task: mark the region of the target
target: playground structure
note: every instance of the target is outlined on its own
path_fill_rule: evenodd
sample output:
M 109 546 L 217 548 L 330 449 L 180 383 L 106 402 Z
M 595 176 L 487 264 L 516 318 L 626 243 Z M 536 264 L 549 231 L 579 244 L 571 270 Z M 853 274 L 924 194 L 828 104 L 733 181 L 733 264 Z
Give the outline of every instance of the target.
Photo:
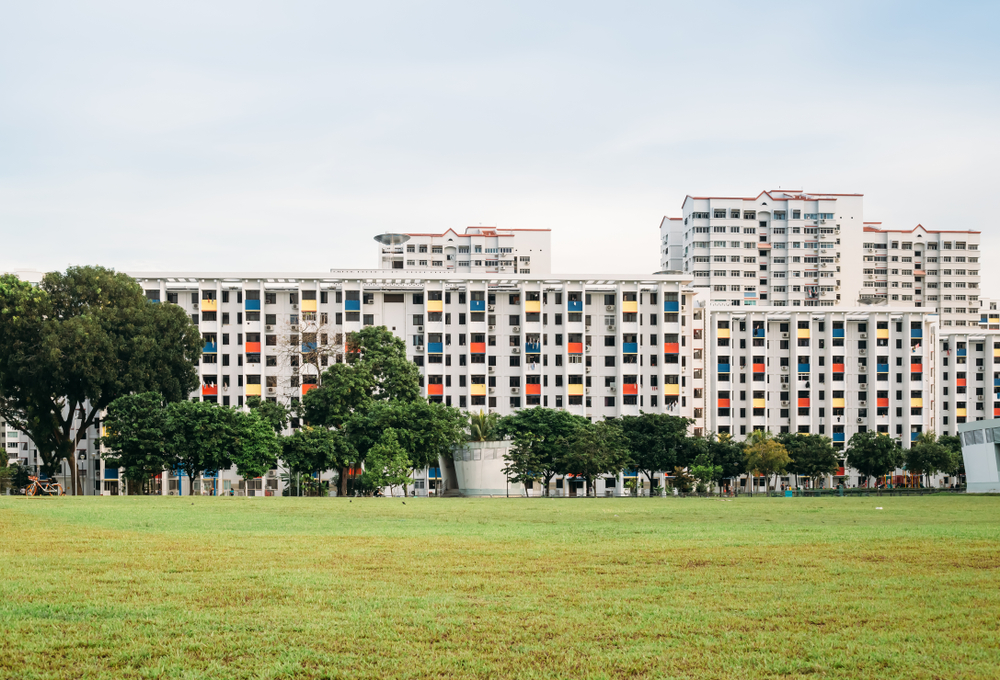
M 29 476 L 30 484 L 25 488 L 25 496 L 64 496 L 65 492 L 62 486 L 54 480 L 48 479 L 40 479 L 35 476 Z

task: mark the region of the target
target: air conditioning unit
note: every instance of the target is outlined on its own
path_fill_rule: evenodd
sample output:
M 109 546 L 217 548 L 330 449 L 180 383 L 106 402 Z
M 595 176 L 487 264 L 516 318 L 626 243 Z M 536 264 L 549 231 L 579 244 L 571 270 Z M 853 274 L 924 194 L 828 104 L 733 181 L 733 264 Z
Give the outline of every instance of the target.
M 373 298 L 371 299 L 365 300 L 365 304 L 374 305 L 375 302 Z
M 585 372 L 589 374 L 590 372 L 591 374 L 591 368 L 592 367 L 588 366 L 585 368 Z
M 864 408 L 869 405 L 867 401 L 859 401 L 858 404 L 861 408 Z
M 608 388 L 611 393 L 615 393 L 616 391 L 616 387 L 612 385 Z
M 511 353 L 514 354 L 519 354 L 520 352 L 520 348 L 518 347 L 512 347 L 511 349 Z
M 496 388 L 494 387 L 490 387 L 488 388 L 489 394 L 494 394 Z
M 177 491 L 173 490 L 169 490 L 168 493 L 168 495 L 172 496 L 176 496 L 177 495 Z
M 424 331 L 424 326 L 420 325 L 416 326 L 416 332 L 419 333 L 423 333 Z
M 511 387 L 511 394 L 515 394 L 513 395 L 519 394 L 519 388 L 517 387 Z
M 298 304 L 292 304 L 291 307 L 293 310 L 297 310 L 298 308 Z
M 299 367 L 295 366 L 296 367 L 292 367 L 292 373 L 296 375 L 299 373 Z
M 857 423 L 864 423 L 865 421 L 865 419 L 861 417 L 858 417 L 857 419 Z
M 488 328 L 489 331 L 495 331 L 495 325 L 489 325 Z
M 586 325 L 585 327 L 585 331 L 589 332 L 591 331 L 591 327 L 590 325 Z
M 607 327 L 607 331 L 611 332 L 615 331 L 615 328 L 617 328 L 613 325 L 608 325 Z
M 297 325 L 292 325 L 291 327 L 290 325 L 290 330 L 293 331 L 297 332 L 299 330 L 299 326 Z
M 859 349 L 859 355 L 861 356 L 865 356 L 866 354 L 866 349 Z
M 511 332 L 514 333 L 520 333 L 520 329 L 521 330 L 519 326 L 512 326 L 511 328 Z
M 418 345 L 414 347 L 414 352 L 417 353 L 423 353 L 424 351 L 424 346 L 422 345 Z
M 867 339 L 867 333 L 865 332 L 861 332 L 863 333 L 859 333 L 859 338 L 862 339 Z
M 589 395 L 590 393 L 591 395 L 591 388 L 587 387 L 586 389 L 585 387 L 585 393 Z
M 977 398 L 978 401 L 984 401 L 984 396 L 986 395 L 978 395 Z
M 488 368 L 488 372 L 492 374 L 493 373 L 495 373 L 495 367 L 493 366 L 489 366 Z
M 267 393 L 269 394 L 273 394 L 276 392 L 276 388 L 272 387 L 268 387 L 267 389 Z
M 781 403 L 781 407 L 784 408 L 788 408 L 789 406 L 789 402 L 787 401 L 783 401 L 779 403 Z
M 273 326 L 271 325 L 265 325 L 266 331 L 271 331 L 273 330 Z
M 495 305 L 489 305 L 488 304 L 487 309 L 489 312 L 494 312 L 495 310 Z
M 591 351 L 591 345 L 590 347 L 589 345 L 585 347 L 585 351 L 586 353 L 590 353 Z
M 788 372 L 789 368 L 788 366 L 781 366 L 782 373 L 783 372 Z
M 614 312 L 615 310 L 615 306 L 613 305 L 607 305 L 606 307 L 606 311 L 609 312 Z
M 789 339 L 789 333 L 781 333 L 781 339 Z

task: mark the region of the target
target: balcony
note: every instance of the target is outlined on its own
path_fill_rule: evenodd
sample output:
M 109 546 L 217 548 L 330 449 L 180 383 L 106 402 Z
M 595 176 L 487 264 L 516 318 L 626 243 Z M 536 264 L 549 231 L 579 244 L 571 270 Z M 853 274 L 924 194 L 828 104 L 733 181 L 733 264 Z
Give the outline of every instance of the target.
M 541 395 L 541 384 L 537 383 L 533 384 L 530 383 L 525 385 L 525 395 Z
M 808 408 L 810 405 L 810 398 L 798 398 L 797 403 L 798 408 Z
M 245 301 L 245 311 L 260 311 L 261 307 L 260 299 L 253 300 L 247 298 Z
M 679 343 L 664 343 L 664 354 L 679 354 L 679 347 L 680 347 Z
M 845 338 L 845 329 L 841 328 L 832 328 L 832 338 Z
M 922 338 L 922 329 L 918 328 L 913 328 L 915 329 L 911 329 L 911 338 Z
M 622 385 L 622 395 L 638 395 L 638 384 L 634 383 L 626 383 Z
M 840 363 L 832 364 L 832 373 L 845 373 L 845 364 Z
M 755 328 L 753 331 L 753 337 L 756 338 L 764 338 L 765 336 L 765 329 L 763 328 Z
M 217 300 L 213 299 L 202 299 L 200 307 L 202 312 L 216 312 L 218 304 Z
M 810 364 L 797 364 L 797 372 L 802 373 L 806 373 L 810 372 Z
M 525 313 L 539 313 L 541 310 L 541 302 L 538 300 L 528 300 L 524 302 L 524 309 Z
M 443 353 L 443 342 L 427 342 L 427 352 L 433 354 L 439 354 Z
M 624 342 L 623 345 L 623 354 L 636 354 L 638 351 L 638 343 L 630 342 Z
M 877 373 L 887 373 L 889 370 L 889 364 L 877 364 L 876 369 Z
M 967 349 L 963 348 L 961 349 L 957 349 L 956 351 L 956 355 L 962 357 L 967 356 Z
M 474 342 L 470 344 L 470 354 L 486 354 L 486 343 L 482 342 Z
M 719 363 L 717 369 L 719 373 L 730 373 L 730 364 L 726 363 L 728 364 Z
M 439 384 L 427 384 L 427 396 L 438 396 L 443 395 L 443 384 L 437 383 Z
M 583 312 L 583 300 L 568 300 L 568 312 Z
M 719 408 L 730 408 L 730 399 L 718 399 L 717 406 Z
M 525 342 L 524 345 L 524 354 L 539 354 L 542 350 L 542 344 L 539 342 Z
M 766 365 L 762 363 L 754 363 L 751 370 L 755 373 L 762 373 L 766 372 Z
M 344 311 L 360 311 L 361 307 L 361 300 L 344 300 Z
M 568 350 L 567 350 L 569 354 L 583 354 L 583 343 L 575 342 L 569 342 L 568 345 Z
M 261 342 L 246 342 L 245 345 L 245 353 L 250 354 L 259 354 L 261 351 Z
M 664 312 L 679 312 L 679 301 L 664 301 Z
M 203 396 L 211 396 L 218 395 L 218 384 L 204 384 L 201 391 Z
M 301 345 L 301 353 L 307 353 L 316 351 L 317 347 L 317 342 L 302 342 Z
M 469 307 L 470 311 L 486 311 L 486 304 L 485 300 L 470 300 L 470 304 Z
M 638 310 L 638 305 L 637 301 L 624 301 L 621 306 L 623 313 L 636 313 Z
M 319 386 L 314 383 L 306 383 L 301 385 L 301 394 L 304 395 L 311 390 L 316 388 Z
M 846 442 L 846 437 L 845 433 L 841 432 L 833 432 L 832 435 L 832 440 L 835 442 Z
M 206 342 L 203 348 L 203 353 L 217 353 L 217 344 L 212 342 Z

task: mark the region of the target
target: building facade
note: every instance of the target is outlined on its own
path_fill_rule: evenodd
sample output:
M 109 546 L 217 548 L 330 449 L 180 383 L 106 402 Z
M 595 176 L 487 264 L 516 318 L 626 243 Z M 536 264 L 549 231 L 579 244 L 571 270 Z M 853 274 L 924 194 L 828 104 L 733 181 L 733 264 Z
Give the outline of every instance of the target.
M 382 269 L 413 270 L 424 272 L 543 275 L 548 276 L 551 271 L 551 230 L 517 229 L 481 227 L 466 227 L 465 233 L 460 234 L 450 229 L 440 234 L 424 233 L 386 233 L 375 237 L 378 247 L 378 267 Z

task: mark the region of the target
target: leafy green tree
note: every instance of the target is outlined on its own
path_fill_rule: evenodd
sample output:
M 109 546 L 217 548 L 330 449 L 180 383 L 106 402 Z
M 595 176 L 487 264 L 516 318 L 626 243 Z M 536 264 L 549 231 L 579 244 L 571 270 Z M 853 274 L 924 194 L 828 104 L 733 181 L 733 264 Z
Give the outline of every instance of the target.
M 953 465 L 953 458 L 951 450 L 939 442 L 933 431 L 921 432 L 917 439 L 903 454 L 904 464 L 909 472 L 927 476 L 927 487 L 931 486 L 930 477 L 940 471 L 949 471 Z
M 289 410 L 286 406 L 275 401 L 269 401 L 263 400 L 259 397 L 254 396 L 247 399 L 247 405 L 249 409 L 271 424 L 277 435 L 281 435 L 288 425 L 289 417 Z
M 758 430 L 752 432 L 745 442 L 746 469 L 752 480 L 752 476 L 755 471 L 766 478 L 766 491 L 771 492 L 771 477 L 780 474 L 785 471 L 791 462 L 787 451 L 781 443 L 774 439 L 770 431 Z
M 572 443 L 576 438 L 579 430 L 592 425 L 587 419 L 564 411 L 540 407 L 537 407 L 516 412 L 501 419 L 497 431 L 497 436 L 511 439 L 516 443 L 507 455 L 508 462 L 520 466 L 514 459 L 523 452 L 530 452 L 532 464 L 538 466 L 535 473 L 543 483 L 544 494 L 548 495 L 549 483 L 554 476 L 563 472 L 563 461 L 567 459 Z M 529 445 L 526 436 L 533 435 Z
M 430 403 L 421 398 L 411 402 L 397 401 L 372 401 L 367 409 L 354 413 L 341 429 L 352 450 L 356 452 L 358 461 L 365 461 L 370 449 L 377 444 L 386 429 L 394 429 L 399 444 L 404 450 L 413 467 L 417 469 L 437 465 L 439 458 L 451 458 L 453 446 L 466 441 L 467 420 L 460 410 L 438 403 Z
M 667 471 L 679 464 L 686 465 L 692 451 L 700 444 L 687 436 L 688 425 L 695 421 L 686 418 L 665 414 L 641 413 L 641 416 L 625 416 L 621 418 L 621 428 L 631 453 L 630 464 L 646 477 L 652 488 L 653 476 L 658 471 Z
M 111 451 L 104 456 L 106 466 L 117 467 L 126 483 L 127 493 L 132 494 L 136 492 L 139 485 L 171 466 L 171 459 L 167 449 L 167 419 L 162 396 L 153 391 L 119 397 L 108 406 L 103 423 L 106 434 L 102 438 L 102 443 Z
M 365 470 L 362 477 L 362 484 L 368 489 L 377 489 L 389 486 L 391 491 L 397 486 L 406 487 L 411 480 L 410 474 L 411 464 L 404 449 L 399 443 L 394 429 L 389 428 L 384 431 L 375 445 L 371 447 L 365 460 Z
M 290 471 L 300 474 L 321 474 L 328 470 L 347 466 L 355 459 L 356 455 L 344 436 L 340 432 L 323 428 L 307 426 L 296 430 L 289 436 L 281 439 L 281 458 Z
M 230 410 L 231 434 L 232 438 L 229 458 L 236 467 L 241 477 L 248 481 L 262 476 L 269 470 L 274 469 L 277 465 L 277 459 L 281 452 L 280 444 L 273 428 L 272 423 L 262 418 L 255 412 L 248 413 L 236 410 Z
M 585 478 L 586 495 L 590 497 L 596 476 L 620 472 L 629 460 L 628 444 L 622 432 L 619 421 L 605 420 L 579 427 L 576 431 L 565 454 L 559 462 L 560 469 L 565 473 Z
M 713 464 L 723 467 L 722 480 L 738 478 L 745 470 L 745 458 L 743 449 L 739 443 L 735 441 L 729 433 L 709 433 L 703 438 L 709 456 Z
M 383 403 L 408 404 L 427 403 L 420 395 L 419 370 L 406 356 L 404 343 L 384 327 L 366 327 L 361 331 L 349 334 L 345 347 L 346 363 L 334 364 L 323 373 L 319 387 L 309 391 L 302 399 L 302 413 L 310 425 L 343 429 L 352 447 L 357 451 L 360 462 L 380 435 L 371 436 L 370 427 L 371 421 L 370 412 Z M 347 495 L 347 467 L 340 470 L 341 495 Z M 430 453 L 424 453 L 422 458 L 429 458 Z M 402 426 L 399 431 L 404 431 L 409 426 Z M 440 410 L 431 412 L 440 415 Z
M 230 467 L 234 460 L 233 456 L 237 434 L 234 430 L 237 411 L 208 402 L 181 401 L 166 406 L 163 427 L 165 433 L 164 446 L 167 467 L 185 472 L 193 487 L 204 471 L 215 471 Z
M 818 480 L 825 475 L 833 474 L 840 468 L 837 452 L 833 447 L 831 439 L 821 435 L 815 435 L 804 433 L 783 433 L 778 435 L 776 439 L 785 447 L 792 460 L 787 470 L 797 475 L 811 479 L 814 486 L 818 486 Z
M 44 474 L 56 474 L 64 460 L 69 464 L 76 494 L 82 492 L 74 453 L 87 430 L 97 422 L 100 413 L 121 395 L 157 391 L 169 402 L 185 398 L 199 383 L 196 367 L 202 345 L 200 333 L 183 310 L 175 305 L 149 303 L 133 278 L 106 268 L 85 266 L 47 274 L 37 288 L 10 275 L 0 276 L 0 414 L 11 426 L 30 437 L 38 449 Z
M 961 441 L 959 437 L 948 435 L 942 435 L 937 438 L 938 443 L 945 447 L 949 452 L 951 460 L 949 466 L 945 471 L 950 475 L 965 475 L 964 460 L 961 449 Z
M 499 416 L 495 413 L 486 414 L 484 411 L 480 410 L 478 414 L 474 413 L 469 413 L 469 440 L 479 442 L 495 440 L 499 420 Z
M 672 485 L 681 493 L 687 493 L 691 491 L 693 487 L 695 479 L 685 468 L 679 466 L 675 466 L 672 473 Z
M 711 485 L 720 482 L 723 478 L 723 466 L 714 464 L 710 454 L 706 453 L 699 454 L 689 469 L 690 474 L 701 483 L 699 486 L 704 485 L 709 492 Z
M 502 470 L 509 480 L 523 485 L 527 497 L 527 488 L 537 481 L 542 481 L 546 479 L 547 467 L 543 464 L 538 448 L 539 438 L 529 432 L 518 432 L 513 438 L 513 443 L 504 456 L 506 464 Z M 544 483 L 543 495 L 548 495 L 548 484 Z M 555 474 L 554 470 L 548 479 Z
M 30 469 L 26 466 L 16 462 L 0 466 L 0 494 L 5 493 L 10 489 L 16 493 L 28 486 L 30 483 Z
M 887 435 L 873 431 L 854 433 L 848 443 L 847 456 L 848 464 L 859 471 L 866 479 L 873 477 L 877 478 L 891 473 L 903 464 L 903 458 L 902 451 L 898 443 Z

